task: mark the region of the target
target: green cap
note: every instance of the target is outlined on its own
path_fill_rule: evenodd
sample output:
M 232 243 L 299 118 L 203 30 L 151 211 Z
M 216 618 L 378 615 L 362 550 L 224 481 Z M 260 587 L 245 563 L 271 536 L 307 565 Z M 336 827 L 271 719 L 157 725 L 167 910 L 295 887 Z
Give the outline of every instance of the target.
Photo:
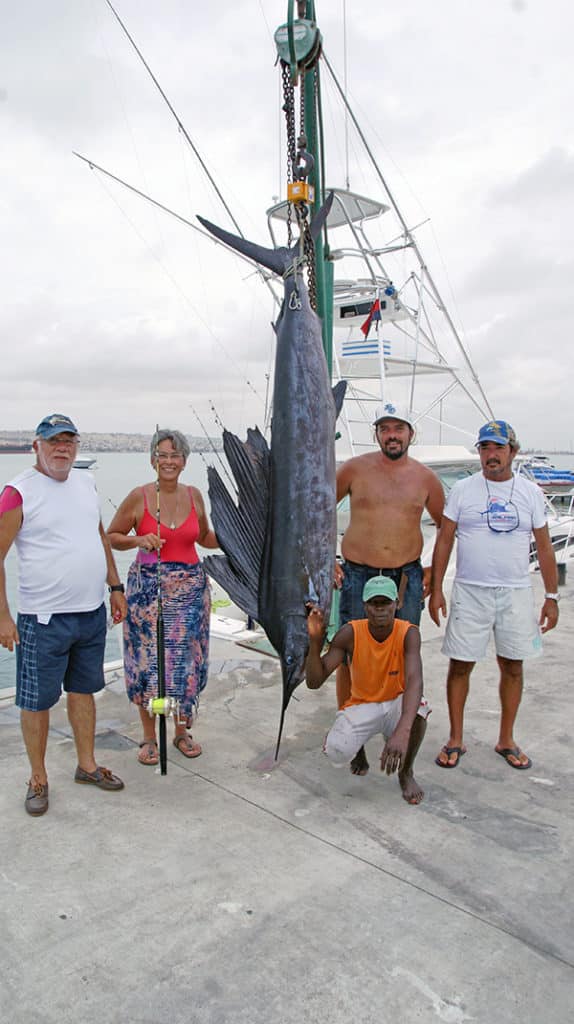
M 395 601 L 398 597 L 397 587 L 391 578 L 383 575 L 379 575 L 368 580 L 363 589 L 362 598 L 363 602 L 367 602 L 377 596 L 383 596 Z

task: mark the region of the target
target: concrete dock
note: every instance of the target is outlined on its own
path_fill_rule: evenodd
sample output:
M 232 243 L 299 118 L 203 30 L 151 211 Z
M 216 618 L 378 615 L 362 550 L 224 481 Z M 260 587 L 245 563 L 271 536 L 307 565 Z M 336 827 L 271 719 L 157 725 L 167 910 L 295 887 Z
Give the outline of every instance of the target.
M 526 663 L 526 683 L 516 737 L 534 762 L 530 771 L 511 770 L 495 752 L 499 707 L 495 655 L 474 670 L 466 718 L 467 753 L 455 770 L 439 770 L 433 759 L 449 735 L 445 695 L 446 659 L 440 654 L 440 634 L 424 613 L 423 652 L 426 694 L 434 708 L 415 771 L 426 792 L 419 808 L 404 803 L 397 781 L 378 771 L 379 739 L 369 743 L 370 773 L 363 779 L 331 766 L 320 749 L 335 710 L 334 680 L 315 693 L 301 686 L 289 707 L 280 761 L 271 760 L 280 713 L 279 663 L 227 643 L 213 645 L 210 680 L 193 735 L 205 748 L 201 758 L 188 761 L 169 744 L 168 776 L 137 763 L 138 717 L 126 698 L 121 679 L 111 683 L 98 699 L 97 759 L 122 776 L 127 787 L 119 794 L 74 785 L 75 752 L 62 700 L 53 713 L 48 755 L 51 809 L 43 818 L 32 819 L 23 811 L 28 769 L 15 706 L 0 702 L 0 1017 L 4 1024 L 153 1024 L 378 1024 L 392 1020 L 398 1023 L 571 1024 L 574 1010 L 574 920 L 571 891 L 573 864 L 572 652 L 573 586 L 566 580 L 558 629 L 546 638 L 543 658 Z M 541 604 L 540 579 L 534 589 Z

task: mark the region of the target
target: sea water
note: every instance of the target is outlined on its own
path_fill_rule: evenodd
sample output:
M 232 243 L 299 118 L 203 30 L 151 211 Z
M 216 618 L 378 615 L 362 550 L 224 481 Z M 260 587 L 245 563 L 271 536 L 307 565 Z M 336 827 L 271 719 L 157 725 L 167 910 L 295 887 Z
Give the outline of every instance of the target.
M 78 470 L 84 473 L 91 472 L 94 477 L 99 495 L 102 519 L 104 527 L 108 526 L 116 509 L 129 492 L 135 487 L 154 480 L 154 474 L 148 454 L 144 452 L 106 452 L 96 454 L 96 463 L 91 470 Z M 214 464 L 222 471 L 215 453 L 191 453 L 179 482 L 198 487 L 208 508 L 207 489 L 207 464 Z M 0 456 L 0 490 L 4 484 L 34 463 L 34 455 L 4 454 Z M 18 605 L 17 598 L 17 554 L 13 546 L 5 561 L 7 595 L 12 614 L 15 620 Z M 0 646 L 0 689 L 15 687 L 15 655 Z M 108 629 L 106 648 L 106 662 L 120 659 L 120 626 Z M 113 552 L 121 579 L 125 583 L 128 569 L 136 554 L 135 549 L 123 552 Z M 80 452 L 82 457 L 88 456 L 88 452 Z
M 148 454 L 143 452 L 108 452 L 96 454 L 97 463 L 92 469 L 80 472 L 93 472 L 99 496 L 103 524 L 107 527 L 118 505 L 133 488 L 155 479 Z M 225 475 L 225 470 L 218 455 L 211 452 L 205 454 L 191 453 L 180 481 L 197 486 L 203 494 L 207 509 L 209 507 L 207 492 L 207 465 L 214 464 Z M 34 455 L 0 455 L 0 487 L 34 463 Z M 14 618 L 17 610 L 17 554 L 13 548 L 8 554 L 5 565 L 8 600 Z M 0 647 L 0 688 L 13 688 L 15 684 L 15 655 Z M 120 659 L 120 649 L 119 626 L 108 629 L 106 648 L 106 662 Z M 125 582 L 128 569 L 135 555 L 135 550 L 114 553 L 121 579 Z M 549 455 L 550 461 L 559 469 L 574 469 L 574 455 Z M 416 459 L 416 447 L 412 454 Z M 82 451 L 82 457 L 90 454 Z

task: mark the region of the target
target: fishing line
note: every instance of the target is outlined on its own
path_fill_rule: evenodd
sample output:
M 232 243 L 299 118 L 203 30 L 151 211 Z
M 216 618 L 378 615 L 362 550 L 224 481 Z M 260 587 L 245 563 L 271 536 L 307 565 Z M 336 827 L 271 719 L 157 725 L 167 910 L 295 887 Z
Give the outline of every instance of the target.
M 130 119 L 128 115 L 123 91 L 120 85 L 105 37 L 102 28 L 102 20 L 98 10 L 96 17 L 97 29 L 101 45 L 105 53 L 109 69 L 110 74 L 118 99 L 126 129 L 129 136 L 135 159 L 147 191 L 149 189 L 144 166 L 138 149 L 135 136 Z M 157 231 L 164 249 L 165 245 L 159 219 L 156 209 L 154 212 Z
M 181 299 L 186 303 L 216 344 L 221 348 L 229 362 L 234 366 L 242 381 L 253 393 L 259 402 L 263 403 L 263 399 L 253 384 L 245 378 L 241 367 L 231 353 L 209 325 L 162 260 L 157 254 L 144 236 L 101 177 L 95 174 L 100 185 L 131 227 L 148 253 L 155 261 L 179 294 Z M 95 170 L 102 170 L 91 163 L 90 165 Z
M 414 881 L 410 880 L 362 855 L 347 849 L 332 841 L 284 817 L 277 812 L 267 808 L 246 796 L 186 765 L 181 765 L 182 769 L 221 791 L 233 797 L 293 830 L 339 853 L 355 862 L 371 868 L 383 875 L 436 902 L 520 943 L 538 953 L 574 969 L 574 961 L 570 961 L 552 950 L 520 936 L 516 936 L 516 931 L 495 922 L 468 908 L 462 906 Z
M 214 445 L 213 438 L 209 435 L 203 422 L 193 405 L 189 404 L 193 414 L 197 420 L 204 435 L 208 441 L 211 449 L 215 455 L 223 472 L 232 486 L 235 487 L 235 483 L 229 473 L 226 461 L 222 458 L 221 453 Z M 201 458 L 205 465 L 207 465 L 207 461 L 204 457 L 204 453 L 200 451 Z
M 231 220 L 239 235 L 243 237 L 241 230 L 222 194 L 199 152 L 167 96 L 120 17 L 109 0 L 104 0 L 107 4 L 145 68 L 176 121 L 179 129 L 188 143 L 215 192 Z

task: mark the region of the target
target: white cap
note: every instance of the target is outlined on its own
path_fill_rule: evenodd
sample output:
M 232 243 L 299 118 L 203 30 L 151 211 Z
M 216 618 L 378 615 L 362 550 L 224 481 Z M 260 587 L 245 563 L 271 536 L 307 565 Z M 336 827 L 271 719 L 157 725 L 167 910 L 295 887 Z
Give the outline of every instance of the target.
M 376 408 L 375 413 L 375 418 L 373 422 L 375 426 L 384 419 L 389 418 L 404 421 L 412 428 L 411 414 L 406 407 L 392 403 L 394 402 L 386 402 L 385 404 Z

